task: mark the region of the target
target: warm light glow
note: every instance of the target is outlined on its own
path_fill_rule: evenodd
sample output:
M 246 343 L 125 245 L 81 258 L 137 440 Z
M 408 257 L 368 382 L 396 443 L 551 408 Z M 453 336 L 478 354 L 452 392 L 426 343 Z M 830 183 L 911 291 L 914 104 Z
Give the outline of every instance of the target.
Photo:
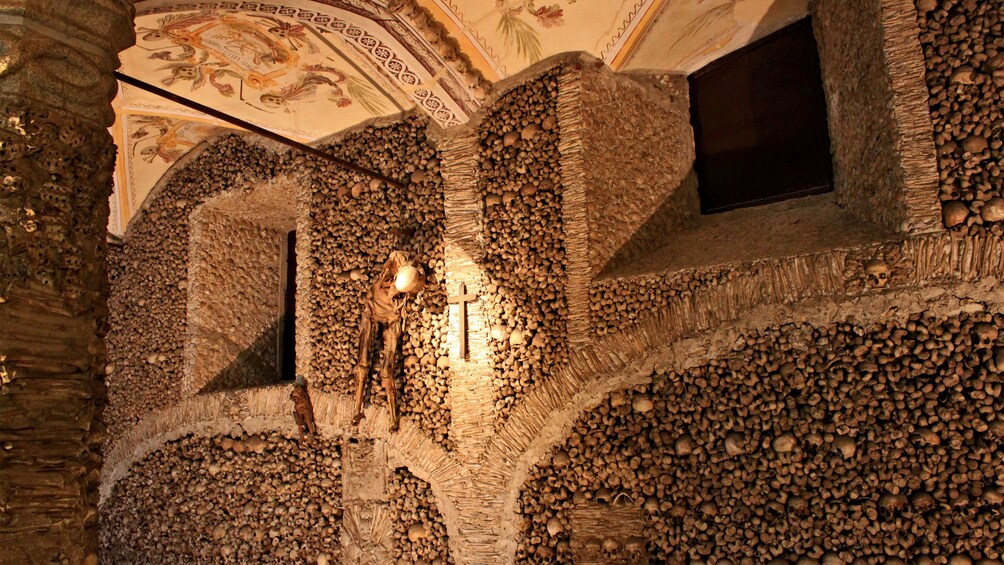
M 405 293 L 413 292 L 418 289 L 421 283 L 418 271 L 414 266 L 406 265 L 399 268 L 395 280 L 395 287 L 398 292 Z

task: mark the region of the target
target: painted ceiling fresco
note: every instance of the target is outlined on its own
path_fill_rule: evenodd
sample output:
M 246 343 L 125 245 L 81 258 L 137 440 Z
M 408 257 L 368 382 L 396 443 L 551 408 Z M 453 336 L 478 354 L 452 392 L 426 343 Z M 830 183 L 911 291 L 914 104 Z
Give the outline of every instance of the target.
M 633 51 L 625 57 L 621 69 L 666 69 L 689 73 L 700 69 L 712 61 L 804 17 L 808 12 L 808 0 L 698 0 L 685 2 L 666 2 Z
M 416 107 L 445 129 L 464 123 L 480 107 L 473 82 L 430 36 L 429 31 L 395 8 L 403 0 L 329 0 L 215 1 L 141 0 L 136 3 L 137 44 L 121 55 L 124 73 L 254 124 L 308 143 L 374 117 L 391 115 Z M 415 0 L 458 44 L 474 71 L 490 81 L 508 77 L 549 56 L 570 51 L 587 51 L 617 69 L 646 69 L 688 73 L 806 14 L 807 0 L 425 0 Z M 109 231 L 121 235 L 149 193 L 175 162 L 204 139 L 234 127 L 136 88 L 121 85 L 115 106 L 119 117 L 112 132 L 120 149 Z

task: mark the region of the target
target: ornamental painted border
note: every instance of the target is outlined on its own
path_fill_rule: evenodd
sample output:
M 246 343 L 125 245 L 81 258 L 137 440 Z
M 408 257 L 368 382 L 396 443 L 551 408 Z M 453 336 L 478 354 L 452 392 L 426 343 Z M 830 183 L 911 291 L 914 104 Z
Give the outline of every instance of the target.
M 446 128 L 461 124 L 471 117 L 463 108 L 476 98 L 461 85 L 469 100 L 460 100 L 450 96 L 449 90 L 438 84 L 431 90 L 425 89 L 411 90 L 422 82 L 417 73 L 397 56 L 393 47 L 386 44 L 379 38 L 360 27 L 329 14 L 303 8 L 280 6 L 259 2 L 207 2 L 185 2 L 138 10 L 137 16 L 209 9 L 214 10 L 232 10 L 251 13 L 260 13 L 289 17 L 321 27 L 337 34 L 371 59 L 387 78 L 405 86 L 406 91 L 411 91 L 410 98 L 442 127 Z M 331 7 L 345 9 L 359 13 L 347 6 L 338 6 L 331 3 Z M 421 60 L 420 55 L 408 50 L 417 60 Z M 446 68 L 439 60 L 434 67 Z M 435 73 L 430 73 L 435 84 Z M 361 15 L 372 17 L 371 12 Z M 401 47 L 407 49 L 402 40 Z M 443 99 L 450 98 L 452 104 Z

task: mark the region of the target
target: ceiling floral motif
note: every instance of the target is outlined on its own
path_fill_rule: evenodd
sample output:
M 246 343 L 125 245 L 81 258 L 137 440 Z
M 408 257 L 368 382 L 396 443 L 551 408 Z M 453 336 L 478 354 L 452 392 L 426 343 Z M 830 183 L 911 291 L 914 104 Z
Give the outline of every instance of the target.
M 585 50 L 615 68 L 688 73 L 809 13 L 805 0 L 142 0 L 136 2 L 137 44 L 121 54 L 124 73 L 300 142 L 310 143 L 370 119 L 417 108 L 444 129 L 464 124 L 480 107 L 495 80 L 509 77 L 554 54 Z M 153 187 L 174 162 L 206 138 L 232 126 L 134 87 L 121 85 L 115 104 L 118 119 L 111 132 L 120 148 L 109 231 L 120 235 Z
M 112 198 L 113 205 L 112 214 L 118 213 L 119 217 L 112 217 L 109 230 L 116 235 L 121 235 L 132 215 L 122 216 L 124 210 L 137 211 L 148 195 L 171 166 L 201 142 L 228 129 L 214 124 L 173 117 L 145 115 L 126 115 L 121 118 L 121 125 L 124 137 L 118 140 L 120 147 L 116 191 Z
M 541 59 L 541 32 L 553 28 L 558 28 L 564 25 L 564 8 L 558 3 L 536 7 L 534 0 L 521 0 L 517 2 L 508 2 L 502 1 L 496 2 L 496 8 L 500 13 L 497 31 L 504 42 L 511 48 L 515 48 L 518 54 L 530 62 L 535 62 Z M 566 0 L 567 4 L 574 4 L 576 0 Z
M 662 7 L 653 23 L 639 39 L 635 48 L 625 58 L 624 69 L 665 69 L 688 73 L 698 70 L 722 56 L 806 16 L 808 12 L 808 0 L 668 0 Z
M 136 3 L 137 44 L 122 54 L 123 73 L 301 142 L 312 142 L 374 117 L 387 116 L 417 107 L 443 128 L 463 123 L 478 109 L 487 83 L 445 34 L 417 28 L 387 8 L 386 3 L 368 0 L 212 1 L 145 0 Z M 110 231 L 120 235 L 148 192 L 176 158 L 222 127 L 232 126 L 134 87 L 122 85 L 116 103 L 119 119 L 111 131 L 120 149 Z
M 456 24 L 452 32 L 464 35 L 474 44 L 500 77 L 510 76 L 546 57 L 567 51 L 586 51 L 603 59 L 622 36 L 633 29 L 633 25 L 655 0 L 553 0 L 542 2 L 535 0 L 422 0 L 421 4 L 436 8 Z
M 306 138 L 316 138 L 369 118 L 400 112 L 412 105 L 404 95 L 373 79 L 344 48 L 328 40 L 314 27 L 283 16 L 203 9 L 203 10 L 137 18 L 137 45 L 124 54 L 124 67 L 148 80 L 153 79 L 174 92 L 274 130 L 295 132 Z

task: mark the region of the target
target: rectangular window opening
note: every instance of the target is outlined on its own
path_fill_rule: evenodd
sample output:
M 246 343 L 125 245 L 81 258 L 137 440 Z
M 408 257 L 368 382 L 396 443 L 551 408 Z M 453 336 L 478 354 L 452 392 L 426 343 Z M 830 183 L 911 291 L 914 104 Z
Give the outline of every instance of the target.
M 281 326 L 280 361 L 281 372 L 280 381 L 294 381 L 296 377 L 296 337 L 295 333 L 296 307 L 296 275 L 297 269 L 296 246 L 296 230 L 287 233 L 285 260 L 283 310 Z
M 712 63 L 690 76 L 691 107 L 697 154 L 696 167 L 701 214 L 711 214 L 832 191 L 834 186 L 826 106 L 817 47 L 810 19 L 806 18 L 755 42 Z

